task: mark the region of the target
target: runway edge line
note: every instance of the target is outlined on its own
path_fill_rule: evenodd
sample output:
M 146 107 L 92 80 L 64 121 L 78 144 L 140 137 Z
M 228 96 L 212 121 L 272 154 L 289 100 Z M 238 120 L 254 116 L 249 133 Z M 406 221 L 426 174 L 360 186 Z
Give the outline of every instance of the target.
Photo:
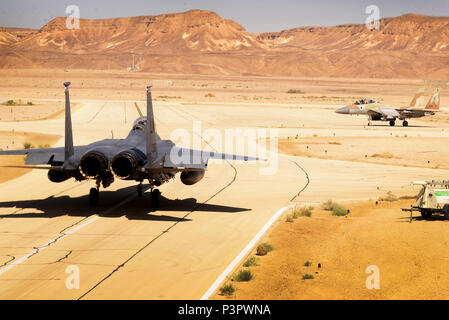
M 291 205 L 280 208 L 276 213 L 275 213 L 259 231 L 254 237 L 236 257 L 228 266 L 216 280 L 212 285 L 200 299 L 201 300 L 208 300 L 212 294 L 216 291 L 218 287 L 225 279 L 234 269 L 238 264 L 250 251 L 265 233 L 271 226 L 287 209 L 291 208 Z

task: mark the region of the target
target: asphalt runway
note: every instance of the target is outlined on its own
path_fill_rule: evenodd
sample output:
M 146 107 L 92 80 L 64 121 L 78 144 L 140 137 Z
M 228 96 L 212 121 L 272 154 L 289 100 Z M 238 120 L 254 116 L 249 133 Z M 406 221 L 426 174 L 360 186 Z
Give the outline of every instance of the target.
M 260 170 L 265 164 L 211 163 L 203 180 L 192 186 L 184 186 L 178 178 L 158 188 L 163 193 L 159 209 L 152 209 L 148 192 L 141 198 L 137 197 L 135 182 L 116 180 L 112 186 L 101 191 L 99 208 L 88 208 L 88 193 L 94 182 L 75 182 L 71 180 L 58 184 L 50 183 L 45 171 L 37 170 L 11 181 L 0 184 L 0 299 L 200 299 L 219 276 L 265 224 L 280 208 L 292 204 L 320 203 L 330 198 L 345 200 L 376 199 L 382 190 L 392 190 L 400 194 L 411 194 L 411 180 L 445 177 L 447 170 L 394 166 L 279 155 L 278 170 L 272 175 L 261 175 Z M 304 109 L 264 105 L 236 105 L 190 106 L 182 103 L 154 102 L 157 129 L 162 138 L 169 138 L 173 130 L 181 128 L 191 131 L 193 121 L 201 121 L 203 128 L 214 128 L 222 132 L 227 128 L 277 128 L 280 136 L 293 136 L 299 131 L 304 135 L 320 134 L 359 135 L 383 135 L 385 128 L 377 127 L 369 131 L 362 129 L 365 120 L 339 116 L 324 108 Z M 75 144 L 85 144 L 100 139 L 125 137 L 138 113 L 133 102 L 99 101 L 89 102 L 72 114 Z M 0 122 L 0 130 L 9 130 L 63 134 L 63 118 L 43 121 Z M 80 289 L 66 288 L 68 266 L 78 266 L 80 274 Z M 423 129 L 427 135 L 442 135 L 434 122 L 430 128 L 391 128 L 405 133 Z

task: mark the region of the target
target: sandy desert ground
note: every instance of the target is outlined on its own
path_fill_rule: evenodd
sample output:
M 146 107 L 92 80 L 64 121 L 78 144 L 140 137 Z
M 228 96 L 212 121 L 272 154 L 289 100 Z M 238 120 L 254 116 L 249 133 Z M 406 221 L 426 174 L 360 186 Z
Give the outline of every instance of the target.
M 382 202 L 376 206 L 374 201 L 367 201 L 344 203 L 351 212 L 349 218 L 332 216 L 329 212 L 315 208 L 311 217 L 300 217 L 292 223 L 282 219 L 265 240 L 275 249 L 266 256 L 256 258 L 257 265 L 249 268 L 255 277 L 251 282 L 232 282 L 236 290 L 232 298 L 239 299 L 444 299 L 448 299 L 448 288 L 449 281 L 447 247 L 448 237 L 446 232 L 447 224 L 440 216 L 434 216 L 432 221 L 423 220 L 419 214 L 414 213 L 411 224 L 409 214 L 401 212 L 401 208 L 408 208 L 413 201 L 409 200 L 402 200 L 395 202 Z M 367 289 L 365 283 L 371 272 L 366 272 L 367 267 L 373 265 L 379 268 L 380 289 Z M 314 275 L 314 279 L 301 279 L 306 274 Z M 226 299 L 218 294 L 215 299 Z M 304 266 L 307 261 L 310 265 Z
M 137 198 L 134 182 L 118 181 L 101 193 L 100 207 L 88 208 L 87 195 L 94 183 L 68 181 L 58 184 L 51 183 L 44 172 L 37 170 L 0 184 L 0 299 L 199 299 L 262 227 L 280 208 L 290 205 L 318 205 L 328 199 L 352 203 L 353 217 L 349 220 L 317 212 L 310 218 L 300 218 L 293 224 L 278 223 L 267 236 L 279 248 L 260 262 L 254 282 L 237 286 L 236 298 L 387 298 L 442 297 L 446 292 L 443 285 L 447 278 L 445 272 L 437 273 L 447 254 L 444 221 L 400 223 L 402 215 L 397 205 L 374 210 L 371 206 L 374 200 L 390 191 L 399 196 L 416 194 L 418 190 L 410 184 L 414 180 L 447 178 L 445 147 L 449 137 L 449 125 L 442 116 L 438 121 L 411 120 L 409 127 L 366 126 L 366 118 L 334 114 L 335 107 L 362 96 L 378 97 L 389 103 L 407 103 L 419 87 L 429 83 L 413 80 L 286 79 L 178 77 L 138 73 L 125 75 L 111 72 L 70 73 L 47 70 L 44 76 L 37 71 L 0 70 L 0 100 L 17 99 L 53 103 L 63 99 L 62 81 L 72 80 L 71 98 L 81 106 L 72 112 L 75 144 L 85 144 L 99 139 L 125 136 L 138 114 L 133 101 L 144 107 L 144 86 L 152 81 L 157 127 L 162 138 L 169 138 L 174 129 L 184 128 L 191 133 L 194 120 L 201 121 L 203 129 L 214 128 L 222 132 L 228 128 L 269 128 L 278 130 L 281 152 L 278 158 L 278 170 L 272 175 L 259 175 L 265 164 L 211 163 L 204 179 L 194 186 L 184 186 L 178 179 L 160 187 L 163 197 L 159 210 L 149 207 L 149 197 Z M 22 132 L 63 136 L 64 120 L 57 117 L 45 120 L 0 121 L 0 132 Z M 391 273 L 377 293 L 365 293 L 356 285 L 364 286 L 364 263 L 380 264 Z M 323 262 L 325 272 L 318 282 L 298 282 L 304 259 Z M 69 264 L 80 268 L 80 289 L 68 290 L 65 285 Z M 414 277 L 406 272 L 409 264 L 421 265 L 422 277 Z M 306 94 L 293 95 L 285 93 L 291 88 L 304 90 Z M 390 153 L 395 157 L 379 159 L 371 155 Z M 303 143 L 310 143 L 312 151 L 304 155 Z M 313 239 L 317 239 L 299 254 L 295 252 Z M 431 239 L 441 240 L 428 251 Z M 443 282 L 426 280 L 440 276 Z M 368 140 L 366 152 L 359 151 Z M 419 151 L 429 151 L 422 156 L 416 156 Z M 284 242 L 292 241 L 291 251 Z M 431 233 L 425 242 L 418 240 Z M 395 273 L 396 268 L 403 268 L 403 273 Z M 329 290 L 337 282 L 339 289 Z M 432 268 L 423 267 L 438 261 Z M 285 263 L 293 268 L 284 271 Z M 253 99 L 256 95 L 270 99 Z M 399 287 L 401 278 L 407 283 Z M 210 92 L 216 97 L 204 97 Z M 63 145 L 61 139 L 53 145 Z M 322 155 L 324 145 L 328 152 Z M 424 163 L 429 156 L 431 164 Z M 287 260 L 293 254 L 294 262 Z M 260 289 L 265 285 L 271 290 Z

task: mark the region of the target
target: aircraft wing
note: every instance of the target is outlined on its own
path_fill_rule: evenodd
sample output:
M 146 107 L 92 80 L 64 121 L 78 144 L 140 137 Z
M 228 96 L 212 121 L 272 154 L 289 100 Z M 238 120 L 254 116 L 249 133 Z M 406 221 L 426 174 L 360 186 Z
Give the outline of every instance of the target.
M 371 116 L 381 116 L 383 115 L 382 112 L 379 111 L 379 109 L 371 109 L 367 111 L 367 114 Z
M 429 110 L 411 109 L 395 109 L 402 115 L 408 117 L 416 118 L 434 114 L 434 112 Z
M 33 165 L 50 164 L 53 162 L 57 163 L 59 162 L 63 163 L 64 159 L 64 147 L 58 148 L 52 148 L 30 149 L 16 150 L 0 151 L 0 155 L 26 155 L 26 159 L 25 164 L 29 165 Z
M 400 117 L 400 113 L 395 109 L 391 108 L 375 108 L 377 109 L 372 109 L 368 111 L 368 115 L 372 116 L 372 118 L 376 118 L 381 117 L 387 119 L 394 119 Z
M 64 162 L 64 147 L 58 147 L 56 148 L 50 148 L 30 149 L 14 150 L 0 151 L 0 156 L 5 155 L 26 155 L 25 165 L 42 165 L 61 166 Z M 79 146 L 75 147 L 74 146 L 75 158 L 77 153 L 82 153 L 86 151 L 86 146 Z M 39 168 L 38 166 L 33 168 Z M 52 167 L 48 167 L 49 169 Z
M 162 162 L 155 165 L 150 168 L 146 168 L 146 171 L 159 171 L 163 169 L 179 171 L 197 171 L 207 169 L 207 164 L 209 159 L 238 160 L 243 161 L 255 161 L 260 159 L 256 157 L 252 157 L 230 154 L 226 154 L 210 151 L 203 151 L 183 148 L 173 147 L 163 158 Z

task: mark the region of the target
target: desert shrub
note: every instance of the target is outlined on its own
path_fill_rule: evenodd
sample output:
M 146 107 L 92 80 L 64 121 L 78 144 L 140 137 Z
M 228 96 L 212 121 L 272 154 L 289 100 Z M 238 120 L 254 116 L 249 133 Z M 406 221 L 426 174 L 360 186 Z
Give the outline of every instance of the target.
M 204 96 L 207 97 L 215 97 L 215 95 L 211 93 L 208 93 Z
M 299 212 L 299 208 L 297 208 L 295 207 L 292 213 L 292 217 L 293 219 L 297 219 L 300 215 Z
M 297 89 L 289 89 L 287 92 L 287 93 L 292 94 L 304 94 L 305 92 L 301 90 Z
M 393 202 L 398 200 L 397 196 L 396 196 L 390 191 L 389 190 L 385 196 L 378 197 L 378 201 L 382 201 Z
M 385 152 L 387 153 L 380 153 L 382 154 L 376 153 L 371 155 L 370 157 L 377 158 L 390 159 L 395 158 L 391 153 Z
M 17 105 L 15 104 L 17 103 L 13 100 L 8 100 L 7 102 L 6 100 L 6 105 L 9 106 Z
M 329 211 L 333 211 L 334 208 L 338 206 L 339 206 L 339 204 L 335 202 L 333 202 L 330 198 L 329 200 L 323 203 L 322 202 L 321 208 L 324 210 Z
M 267 254 L 268 252 L 268 251 L 264 246 L 260 245 L 257 248 L 256 253 L 257 255 L 262 256 Z
M 295 207 L 295 209 L 293 211 L 293 218 L 295 219 L 301 216 L 311 217 L 312 216 L 312 212 L 314 208 L 313 206 L 306 206 L 302 207 Z
M 312 262 L 308 261 L 307 260 L 304 264 L 305 267 L 308 267 L 312 265 Z
M 346 208 L 340 205 L 338 205 L 332 209 L 332 215 L 337 216 L 344 216 L 348 213 Z
M 28 100 L 27 105 L 31 106 L 32 104 L 33 106 L 33 102 L 29 101 Z
M 314 279 L 314 276 L 311 274 L 304 274 L 302 277 L 303 280 L 312 279 Z
M 226 284 L 219 288 L 219 290 L 221 295 L 230 296 L 235 292 L 235 289 L 232 284 Z
M 259 245 L 256 250 L 256 254 L 260 256 L 266 255 L 266 254 L 274 249 L 270 244 L 266 243 L 263 243 Z
M 257 261 L 256 257 L 252 256 L 248 258 L 243 264 L 244 267 L 248 267 L 257 265 Z
M 246 270 L 240 270 L 238 274 L 234 277 L 235 281 L 241 282 L 245 282 L 249 281 L 253 279 L 253 275 L 251 271 L 248 269 L 244 269 Z
M 269 252 L 273 251 L 274 249 L 272 245 L 268 243 L 264 242 L 263 244 L 262 242 L 262 246 L 264 246 L 267 250 Z
M 286 218 L 286 222 L 293 222 L 293 215 L 292 214 L 288 214 Z
M 23 146 L 25 150 L 26 149 L 32 149 L 34 146 L 29 142 L 24 142 Z

